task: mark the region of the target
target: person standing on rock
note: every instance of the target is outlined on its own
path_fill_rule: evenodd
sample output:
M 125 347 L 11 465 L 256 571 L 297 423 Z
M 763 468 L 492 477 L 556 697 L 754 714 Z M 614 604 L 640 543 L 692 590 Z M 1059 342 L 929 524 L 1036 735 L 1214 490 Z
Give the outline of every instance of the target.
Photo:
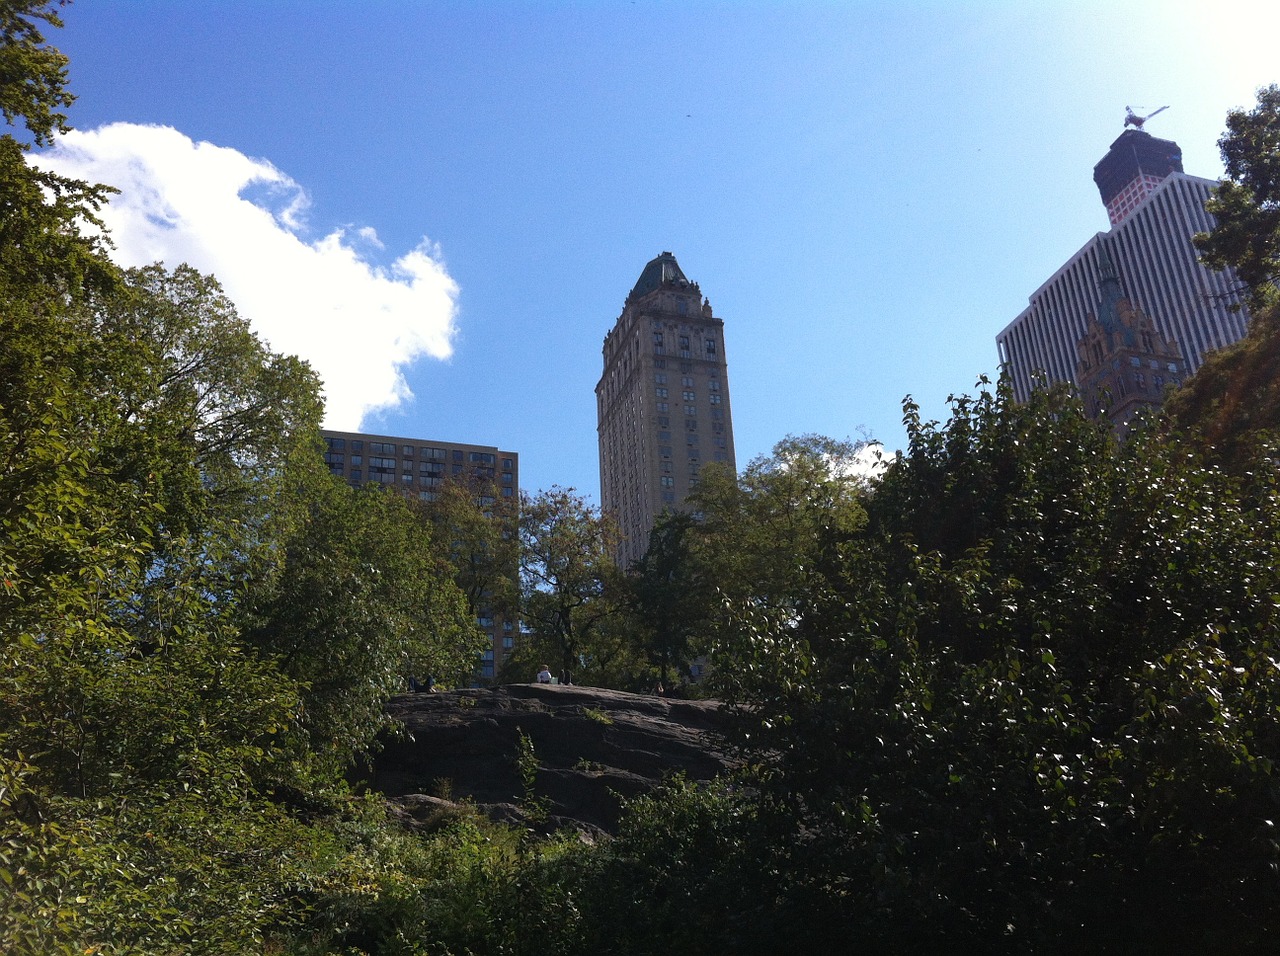
M 537 683 L 542 684 L 550 684 L 552 681 L 552 676 L 548 666 L 543 664 L 536 678 Z

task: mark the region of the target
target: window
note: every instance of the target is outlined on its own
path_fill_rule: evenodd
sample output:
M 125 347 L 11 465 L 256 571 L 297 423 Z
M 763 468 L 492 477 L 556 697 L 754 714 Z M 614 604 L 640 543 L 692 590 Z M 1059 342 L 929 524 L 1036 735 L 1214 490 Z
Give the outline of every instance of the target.
M 655 391 L 658 398 L 668 398 L 668 389 L 664 387 L 657 387 Z
M 503 470 L 508 472 L 512 471 L 514 467 L 514 463 L 513 459 L 509 458 L 504 458 L 502 461 L 502 466 Z
M 687 416 L 696 416 L 696 407 L 693 405 L 684 405 L 684 414 Z
M 325 441 L 331 451 L 345 451 L 345 439 L 326 438 Z
M 664 401 L 660 401 L 656 403 L 656 408 L 657 412 L 661 413 L 665 413 L 669 411 L 669 403 Z
M 687 351 L 690 346 L 689 335 L 681 335 L 679 338 L 679 346 L 682 351 Z
M 370 452 L 375 455 L 395 456 L 397 453 L 397 447 L 394 443 L 374 442 L 370 441 Z
M 695 431 L 697 427 L 697 423 L 696 419 L 692 418 L 687 418 L 685 421 L 685 427 L 687 431 Z
M 469 456 L 469 461 L 473 463 L 481 463 L 491 465 L 495 464 L 496 456 L 491 453 L 471 452 Z
M 502 473 L 501 480 L 504 485 L 512 485 L 514 478 L 513 473 L 509 472 Z
M 705 350 L 707 355 L 716 355 L 716 341 L 712 338 L 707 338 L 705 341 Z
M 402 455 L 405 457 L 412 457 L 414 454 L 414 447 L 410 445 L 403 445 L 402 448 Z
M 674 487 L 674 477 L 665 475 L 660 478 L 660 483 L 662 487 L 667 488 Z
M 344 464 L 345 455 L 337 453 L 326 452 L 323 457 L 325 462 L 332 467 L 335 466 L 340 469 Z
M 459 449 L 455 449 L 452 453 L 452 460 L 455 462 L 461 462 L 464 460 L 464 456 L 463 452 Z
M 720 384 L 719 379 L 709 379 L 707 384 L 709 391 L 716 392 L 720 390 Z
M 658 440 L 661 442 L 671 442 L 671 431 L 658 431 Z
M 362 473 L 360 468 L 354 468 L 350 470 L 349 480 L 354 484 L 358 484 L 362 479 Z
M 662 494 L 662 499 L 664 503 L 674 503 L 675 499 L 674 492 L 670 491 L 663 491 Z
M 661 457 L 668 460 L 671 456 L 672 450 L 670 446 L 661 446 L 659 450 Z M 667 440 L 670 440 L 667 432 L 668 436 Z
M 682 392 L 682 397 L 685 402 L 690 402 L 695 401 L 696 397 L 695 392 L 691 390 L 686 390 Z
M 433 461 L 445 461 L 447 457 L 446 449 L 434 447 L 420 449 L 420 457 Z
M 658 372 L 660 373 L 655 373 L 654 379 L 656 384 L 661 385 L 666 384 L 666 377 L 665 373 Z
M 711 394 L 709 397 L 710 404 L 715 405 L 721 404 L 721 395 L 717 394 Z
M 502 497 L 508 498 L 513 497 L 513 489 L 510 487 L 503 487 L 501 490 Z
M 688 388 L 693 387 L 694 383 L 692 376 L 682 376 L 682 387 Z
M 664 341 L 662 332 L 654 332 L 654 349 L 656 353 L 660 353 L 663 349 Z
M 413 474 L 401 474 L 401 479 L 402 483 L 409 484 L 413 482 Z
M 351 450 L 354 452 L 363 452 L 363 440 L 351 440 Z

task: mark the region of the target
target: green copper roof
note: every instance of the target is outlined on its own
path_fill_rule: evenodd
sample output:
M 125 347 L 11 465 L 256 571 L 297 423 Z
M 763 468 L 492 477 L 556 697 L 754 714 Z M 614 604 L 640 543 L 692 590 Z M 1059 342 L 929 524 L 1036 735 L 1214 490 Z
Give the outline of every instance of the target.
M 644 295 L 666 284 L 674 284 L 685 287 L 690 285 L 672 253 L 665 251 L 646 265 L 631 293 L 633 297 Z
M 1098 243 L 1098 260 L 1100 276 L 1099 287 L 1099 298 L 1096 314 L 1096 320 L 1110 336 L 1120 334 L 1124 344 L 1132 346 L 1136 340 L 1134 331 L 1121 323 L 1119 316 L 1119 304 L 1124 295 L 1116 267 L 1109 253 L 1108 244 L 1104 241 Z

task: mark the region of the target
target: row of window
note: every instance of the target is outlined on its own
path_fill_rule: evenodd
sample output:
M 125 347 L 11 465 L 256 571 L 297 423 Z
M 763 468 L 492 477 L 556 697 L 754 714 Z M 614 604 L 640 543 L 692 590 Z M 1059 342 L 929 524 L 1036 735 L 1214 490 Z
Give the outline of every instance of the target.
M 368 475 L 368 483 L 392 484 L 396 483 L 396 476 L 393 470 L 379 469 L 370 467 Z M 440 487 L 446 479 L 438 475 L 423 475 L 418 478 L 417 484 L 431 488 Z M 350 484 L 357 486 L 365 482 L 363 470 L 359 468 L 352 468 L 346 476 Z M 514 497 L 514 487 L 506 483 L 500 490 L 502 497 Z M 401 474 L 400 484 L 410 485 L 414 484 L 414 476 L 410 474 Z M 491 496 L 482 496 L 477 499 L 480 503 L 493 503 L 495 499 Z M 342 468 L 331 465 L 331 473 L 342 476 Z
M 681 387 L 691 389 L 696 385 L 693 376 L 686 375 L 681 378 Z M 667 384 L 667 376 L 665 372 L 655 372 L 654 377 L 655 385 L 660 386 Z M 718 379 L 712 378 L 707 381 L 708 390 L 712 391 L 719 391 L 720 384 Z M 655 365 L 660 364 L 656 360 Z
M 683 334 L 677 336 L 678 349 L 681 357 L 690 357 L 691 343 L 689 335 Z M 664 332 L 657 331 L 653 333 L 654 350 L 656 354 L 664 354 L 666 340 Z M 703 342 L 706 356 L 714 356 L 716 352 L 716 342 L 714 338 L 706 337 Z
M 462 449 L 454 449 L 451 456 L 446 448 L 419 446 L 416 450 L 416 456 L 425 462 L 443 462 L 451 458 L 455 462 L 467 461 L 474 464 L 497 466 L 497 457 L 494 453 L 473 451 L 465 454 Z M 370 456 L 378 456 L 415 458 L 415 446 L 375 441 L 368 441 Z M 359 463 L 358 454 L 364 451 L 364 440 L 335 438 L 325 437 L 328 453 L 343 452 L 349 450 L 354 453 L 352 463 Z M 514 471 L 514 458 L 504 457 L 501 461 L 502 471 Z M 326 461 L 331 461 L 330 454 L 326 454 Z M 411 467 L 411 463 L 406 462 L 406 467 Z

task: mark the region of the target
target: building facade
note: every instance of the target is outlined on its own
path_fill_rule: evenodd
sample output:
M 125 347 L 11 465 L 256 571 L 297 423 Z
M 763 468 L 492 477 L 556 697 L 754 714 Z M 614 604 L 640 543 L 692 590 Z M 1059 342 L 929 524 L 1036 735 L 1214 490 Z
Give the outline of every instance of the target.
M 617 558 L 619 565 L 627 568 L 645 554 L 650 530 L 663 511 L 678 509 L 697 481 L 702 467 L 711 462 L 736 470 L 723 325 L 695 283 L 688 281 L 671 252 L 664 252 L 647 264 L 626 300 L 621 314 L 603 342 L 603 373 L 596 387 L 602 508 L 619 522 L 624 537 Z
M 1077 379 L 1078 344 L 1088 334 L 1090 317 L 1102 293 L 1102 243 L 1131 304 L 1150 318 L 1162 338 L 1181 347 L 1182 375 L 1198 370 L 1208 352 L 1240 340 L 1247 330 L 1248 318 L 1234 273 L 1213 271 L 1201 265 L 1191 237 L 1212 228 L 1215 221 L 1203 208 L 1217 182 L 1184 174 L 1178 145 L 1138 130 L 1125 130 L 1095 168 L 1094 178 L 1113 225 L 1109 232 L 1096 234 L 1030 297 L 1028 307 L 996 337 L 1001 362 L 1011 376 L 1016 397 L 1024 401 L 1039 382 L 1083 384 Z
M 446 482 L 461 481 L 473 484 L 477 493 L 477 503 L 483 508 L 493 507 L 501 499 L 519 499 L 518 454 L 491 446 L 442 442 L 381 435 L 323 430 L 322 434 L 326 447 L 324 457 L 330 471 L 354 486 L 377 484 L 426 501 L 432 501 Z M 489 638 L 489 644 L 478 666 L 477 675 L 484 680 L 492 680 L 518 637 L 519 621 L 494 609 L 480 607 L 476 619 Z
M 1108 419 L 1117 435 L 1125 437 L 1135 415 L 1143 408 L 1160 404 L 1166 387 L 1182 382 L 1185 371 L 1179 344 L 1165 339 L 1150 318 L 1126 296 L 1104 242 L 1098 249 L 1101 273 L 1100 296 L 1085 335 L 1078 344 L 1077 378 L 1080 393 L 1092 417 Z

